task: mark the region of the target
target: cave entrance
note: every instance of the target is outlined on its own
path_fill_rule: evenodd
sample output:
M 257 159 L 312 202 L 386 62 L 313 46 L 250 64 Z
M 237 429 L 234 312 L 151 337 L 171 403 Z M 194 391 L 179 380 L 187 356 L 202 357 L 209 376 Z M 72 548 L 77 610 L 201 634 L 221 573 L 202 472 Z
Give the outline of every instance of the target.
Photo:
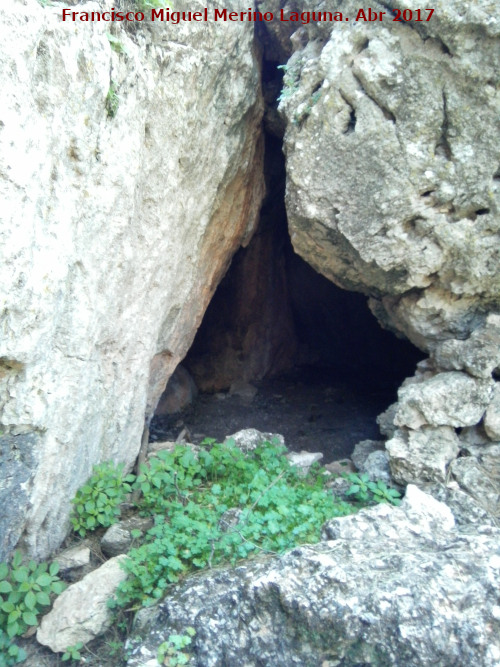
M 199 392 L 193 403 L 182 411 L 169 414 L 190 391 L 187 378 L 177 377 L 173 404 L 166 408 L 162 400 L 150 428 L 151 440 L 175 440 L 185 428 L 188 441 L 199 443 L 206 437 L 221 439 L 243 428 L 282 434 L 289 450 L 322 451 L 325 463 L 349 456 L 355 444 L 364 439 L 381 439 L 375 419 L 396 399 L 396 389 L 407 376 L 413 374 L 416 363 L 424 356 L 413 345 L 382 329 L 368 308 L 366 296 L 340 289 L 313 269 L 294 252 L 288 233 L 285 205 L 285 166 L 281 138 L 267 131 L 265 169 L 267 191 L 258 228 L 249 245 L 236 253 L 208 308 L 192 345 L 182 364 L 192 376 Z

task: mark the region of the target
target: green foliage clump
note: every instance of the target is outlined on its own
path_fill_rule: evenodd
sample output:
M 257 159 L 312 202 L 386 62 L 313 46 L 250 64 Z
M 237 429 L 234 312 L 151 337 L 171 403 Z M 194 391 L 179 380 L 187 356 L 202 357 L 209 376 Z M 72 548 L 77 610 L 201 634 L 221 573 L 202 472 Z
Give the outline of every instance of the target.
M 157 655 L 157 660 L 160 665 L 165 665 L 169 667 L 175 667 L 188 664 L 190 659 L 190 653 L 183 650 L 192 643 L 192 639 L 196 633 L 195 628 L 188 627 L 185 634 L 181 635 L 177 634 L 173 634 L 169 635 L 168 640 L 162 643 L 159 647 Z
M 114 81 L 111 81 L 106 98 L 105 105 L 108 117 L 113 118 L 115 117 L 119 107 L 120 99 L 118 95 L 116 85 Z
M 361 502 L 366 503 L 372 502 L 379 503 L 389 503 L 395 505 L 400 505 L 400 493 L 395 489 L 389 487 L 381 480 L 375 482 L 370 480 L 370 477 L 365 473 L 360 475 L 356 473 L 350 473 L 346 478 L 351 482 L 351 486 L 345 494 L 350 495 L 355 499 Z
M 303 58 L 299 56 L 296 60 L 286 64 L 278 66 L 278 69 L 283 70 L 283 86 L 280 94 L 278 98 L 278 103 L 292 96 L 299 88 L 300 75 L 303 62 Z
M 108 462 L 94 467 L 92 476 L 84 486 L 80 488 L 72 502 L 74 507 L 70 519 L 74 531 L 84 538 L 86 533 L 99 527 L 108 527 L 117 521 L 120 514 L 120 505 L 124 500 L 126 495 L 132 491 L 131 484 L 136 478 L 132 475 L 123 476 L 123 465 L 115 465 Z
M 171 3 L 166 0 L 135 0 L 135 4 L 140 11 L 147 11 L 153 9 L 165 9 L 171 7 Z
M 79 662 L 82 658 L 80 651 L 83 647 L 83 643 L 78 641 L 75 645 L 67 647 L 61 659 L 64 662 L 68 661 L 72 661 Z
M 154 517 L 155 524 L 148 532 L 142 545 L 130 551 L 126 567 L 131 576 L 119 586 L 116 601 L 119 606 L 147 605 L 164 596 L 167 586 L 189 571 L 213 566 L 223 562 L 233 562 L 261 553 L 281 553 L 301 543 L 319 541 L 321 525 L 329 518 L 346 515 L 354 511 L 354 506 L 338 500 L 324 488 L 324 478 L 318 469 L 304 477 L 287 461 L 282 447 L 267 442 L 248 455 L 230 443 L 215 444 L 210 450 L 202 450 L 196 455 L 188 448 L 179 445 L 173 452 L 161 451 L 151 461 L 149 467 L 143 466 L 134 486 L 142 493 L 139 505 L 141 512 Z M 227 521 L 224 515 L 230 509 L 234 519 Z
M 0 667 L 9 667 L 24 661 L 26 659 L 26 655 L 25 651 L 12 641 L 4 630 L 0 628 Z
M 16 551 L 10 566 L 6 562 L 0 563 L 0 645 L 4 662 L 10 656 L 15 662 L 5 662 L 5 664 L 14 664 L 21 661 L 21 650 L 12 643 L 5 649 L 6 642 L 17 636 L 24 634 L 29 627 L 38 626 L 38 616 L 51 604 L 51 595 L 61 593 L 66 586 L 57 575 L 59 568 L 57 563 L 48 564 L 31 561 L 25 566 L 22 562 L 22 555 Z

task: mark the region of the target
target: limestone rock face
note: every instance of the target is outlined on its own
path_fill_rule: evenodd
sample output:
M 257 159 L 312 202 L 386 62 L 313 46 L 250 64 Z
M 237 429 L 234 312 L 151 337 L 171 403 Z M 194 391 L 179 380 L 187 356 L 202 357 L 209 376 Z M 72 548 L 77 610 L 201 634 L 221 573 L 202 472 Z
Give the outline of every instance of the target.
M 480 380 L 458 372 L 438 373 L 429 379 L 401 387 L 398 393 L 399 407 L 394 420 L 396 425 L 417 429 L 423 425 L 440 426 L 450 425 L 456 427 L 472 426 L 478 423 L 484 414 L 491 398 L 494 385 L 493 380 Z
M 145 418 L 149 419 L 171 373 L 188 349 L 208 303 L 234 252 L 252 236 L 263 192 L 261 155 L 259 73 L 253 45 L 253 24 L 241 22 L 144 23 L 129 31 L 115 22 L 111 44 L 107 35 L 111 24 L 62 22 L 60 5 L 43 7 L 35 0 L 2 5 L 0 29 L 0 83 L 3 97 L 0 115 L 0 190 L 2 194 L 2 220 L 0 233 L 0 449 L 8 467 L 2 490 L 12 499 L 1 507 L 0 560 L 5 558 L 19 539 L 32 554 L 44 557 L 60 543 L 66 529 L 69 501 L 97 461 L 113 459 L 131 465 L 138 451 Z M 112 0 L 78 5 L 78 11 L 110 9 Z M 175 9 L 196 11 L 204 3 L 178 1 Z M 228 0 L 224 8 L 247 8 L 238 0 Z
M 234 569 L 213 571 L 194 577 L 175 587 L 158 607 L 140 612 L 136 631 L 144 639 L 133 645 L 128 667 L 152 665 L 159 645 L 172 633 L 181 634 L 191 625 L 197 630 L 192 644 L 193 664 L 205 667 L 227 664 L 237 667 L 341 664 L 347 667 L 362 664 L 448 667 L 475 664 L 493 667 L 500 659 L 500 601 L 497 583 L 500 566 L 497 527 L 474 528 L 474 523 L 459 528 L 451 510 L 443 503 L 409 485 L 406 498 L 398 509 L 383 505 L 326 523 L 323 543 L 298 548 L 280 558 L 250 562 Z M 473 502 L 463 493 L 464 506 Z
M 411 24 L 390 20 L 352 23 L 359 7 L 354 1 L 342 2 L 342 12 L 352 20 L 336 24 L 332 32 L 329 23 L 312 23 L 306 26 L 308 44 L 296 50 L 289 61 L 281 108 L 288 121 L 285 139 L 287 162 L 287 208 L 293 246 L 309 263 L 340 286 L 364 292 L 372 297 L 372 309 L 383 323 L 405 333 L 416 345 L 428 350 L 445 338 L 465 339 L 484 319 L 489 305 L 499 297 L 500 185 L 496 136 L 500 104 L 496 90 L 499 68 L 500 7 L 485 1 L 471 7 L 466 0 L 440 1 L 430 20 Z M 408 0 L 398 0 L 390 6 L 402 9 L 412 6 Z M 318 1 L 304 1 L 304 9 L 319 9 Z M 386 7 L 375 3 L 373 10 L 386 11 Z
M 500 6 L 489 1 L 439 0 L 429 21 L 395 22 L 387 12 L 382 21 L 355 21 L 360 5 L 348 0 L 337 7 L 351 20 L 337 23 L 311 21 L 291 36 L 293 52 L 286 66 L 280 109 L 286 120 L 285 145 L 287 172 L 286 202 L 291 239 L 296 251 L 320 272 L 341 287 L 366 293 L 372 310 L 383 326 L 402 334 L 431 356 L 413 379 L 399 390 L 399 403 L 381 418 L 393 475 L 401 483 L 444 480 L 459 449 L 455 428 L 476 427 L 484 419 L 485 433 L 492 441 L 499 440 L 497 395 L 493 396 L 492 374 L 498 373 L 500 358 L 500 176 L 498 149 L 500 46 Z M 457 463 L 454 475 L 460 484 L 470 488 L 477 462 Z M 319 1 L 289 2 L 285 12 L 325 10 Z M 391 8 L 416 10 L 410 0 L 395 0 Z M 278 9 L 279 0 L 266 0 L 261 4 Z M 387 5 L 372 3 L 372 11 L 387 11 Z M 491 492 L 485 490 L 484 502 L 488 504 Z

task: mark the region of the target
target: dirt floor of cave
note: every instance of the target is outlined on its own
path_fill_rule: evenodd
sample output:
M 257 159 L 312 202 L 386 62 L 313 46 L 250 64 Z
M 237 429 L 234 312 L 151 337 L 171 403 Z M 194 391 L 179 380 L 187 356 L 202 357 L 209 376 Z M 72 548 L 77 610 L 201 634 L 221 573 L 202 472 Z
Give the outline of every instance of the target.
M 193 404 L 180 413 L 166 417 L 154 417 L 150 431 L 150 441 L 175 440 L 185 427 L 188 432 L 187 439 L 198 445 L 207 436 L 220 441 L 230 434 L 246 428 L 254 428 L 262 432 L 278 433 L 284 436 L 288 449 L 294 451 L 323 452 L 325 464 L 351 455 L 355 443 L 365 439 L 381 439 L 375 418 L 396 400 L 396 386 L 392 383 L 382 383 L 375 378 L 337 377 L 329 371 L 312 368 L 300 368 L 281 377 L 252 383 L 259 391 L 251 401 L 228 392 L 213 394 L 200 394 Z

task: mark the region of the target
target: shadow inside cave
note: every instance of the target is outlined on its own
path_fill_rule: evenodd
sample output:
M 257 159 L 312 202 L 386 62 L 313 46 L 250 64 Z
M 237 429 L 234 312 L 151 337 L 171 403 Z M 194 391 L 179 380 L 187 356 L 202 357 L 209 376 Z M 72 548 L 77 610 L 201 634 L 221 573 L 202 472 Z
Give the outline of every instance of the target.
M 200 392 L 193 404 L 176 414 L 156 415 L 151 424 L 151 440 L 175 440 L 185 427 L 191 441 L 198 443 L 206 437 L 221 438 L 245 428 L 282 434 L 289 450 L 322 451 L 326 462 L 349 456 L 355 444 L 364 439 L 381 439 L 375 418 L 397 399 L 397 388 L 406 377 L 413 374 L 416 363 L 425 356 L 410 343 L 383 329 L 368 308 L 366 295 L 342 290 L 317 272 L 294 252 L 288 232 L 284 199 L 285 169 L 281 140 L 267 134 L 265 170 L 267 190 L 259 225 L 249 245 L 239 250 L 214 295 L 192 345 L 182 365 L 189 370 Z M 254 397 L 249 382 L 258 390 Z

